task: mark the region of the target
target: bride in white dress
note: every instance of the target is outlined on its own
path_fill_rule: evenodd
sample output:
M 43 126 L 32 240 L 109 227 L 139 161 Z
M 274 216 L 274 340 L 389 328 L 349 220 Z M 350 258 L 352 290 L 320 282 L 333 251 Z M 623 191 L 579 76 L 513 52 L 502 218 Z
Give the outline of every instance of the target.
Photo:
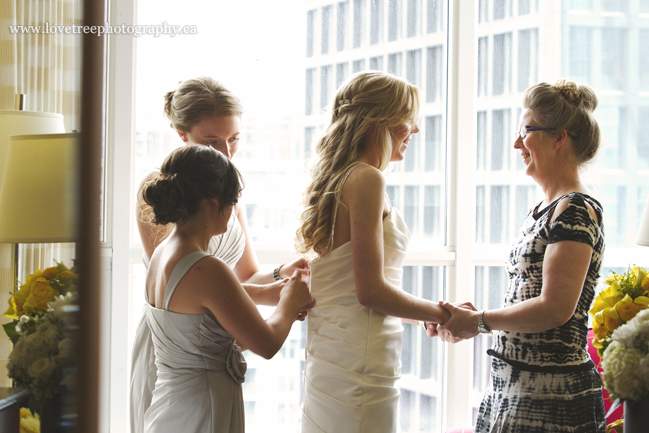
M 317 256 L 311 264 L 311 289 L 319 304 L 309 312 L 308 321 L 302 426 L 302 433 L 377 433 L 398 431 L 398 408 L 399 390 L 394 386 L 400 375 L 400 357 L 403 328 L 400 321 L 444 323 L 450 315 L 435 302 L 413 296 L 401 290 L 402 265 L 410 234 L 398 210 L 392 207 L 386 195 L 384 171 L 390 161 L 402 161 L 412 134 L 418 132 L 419 91 L 417 87 L 387 73 L 372 71 L 352 75 L 338 90 L 334 101 L 331 122 L 317 143 L 311 182 L 304 194 L 304 208 L 297 236 L 298 252 Z

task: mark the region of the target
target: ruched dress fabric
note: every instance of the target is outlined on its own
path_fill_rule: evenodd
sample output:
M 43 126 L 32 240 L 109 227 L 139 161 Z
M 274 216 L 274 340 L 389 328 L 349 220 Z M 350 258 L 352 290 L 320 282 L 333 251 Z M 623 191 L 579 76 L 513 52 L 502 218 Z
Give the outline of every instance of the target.
M 144 416 L 151 403 L 152 394 L 157 377 L 157 370 L 155 364 L 154 346 L 151 337 L 151 332 L 146 317 L 147 305 L 145 302 L 143 316 L 138 325 L 133 346 L 131 366 L 130 410 L 131 433 L 142 433 L 144 425 Z M 229 222 L 226 233 L 212 238 L 208 248 L 208 253 L 226 262 L 232 269 L 241 257 L 245 247 L 245 235 L 237 217 L 233 214 Z M 148 269 L 148 262 L 145 256 L 145 265 Z
M 358 301 L 353 273 L 351 241 L 335 249 L 331 253 L 312 262 L 310 282 L 312 295 L 317 301 L 315 307 L 309 311 L 308 319 L 302 427 L 302 433 L 381 433 L 398 431 L 398 404 L 400 392 L 395 383 L 400 378 L 401 366 L 400 359 L 403 329 L 400 319 L 377 312 L 363 306 Z M 402 266 L 410 236 L 410 232 L 397 209 L 393 208 L 383 222 L 384 248 L 384 275 L 391 284 L 401 288 Z
M 245 380 L 246 362 L 233 337 L 223 329 L 211 312 L 199 314 L 184 314 L 168 311 L 169 302 L 178 283 L 193 265 L 209 255 L 201 251 L 196 251 L 183 258 L 177 265 L 170 278 L 165 292 L 163 310 L 147 304 L 145 308 L 145 318 L 149 326 L 155 351 L 155 363 L 158 375 L 153 392 L 151 404 L 145 414 L 144 433 L 173 433 L 184 432 L 207 433 L 243 433 L 245 429 L 245 415 L 241 384 Z

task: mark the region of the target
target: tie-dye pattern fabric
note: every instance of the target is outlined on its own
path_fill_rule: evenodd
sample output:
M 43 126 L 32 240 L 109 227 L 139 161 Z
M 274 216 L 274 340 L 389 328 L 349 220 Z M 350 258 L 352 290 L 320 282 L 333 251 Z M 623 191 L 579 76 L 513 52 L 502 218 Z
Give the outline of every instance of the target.
M 490 383 L 481 405 L 475 432 L 605 432 L 604 408 L 601 392 L 601 379 L 587 353 L 588 312 L 594 297 L 604 249 L 604 236 L 601 204 L 592 197 L 579 193 L 572 193 L 560 198 L 544 209 L 537 212 L 538 206 L 529 212 L 517 239 L 513 244 L 507 264 L 509 287 L 503 306 L 510 306 L 541 295 L 543 280 L 543 260 L 548 244 L 564 241 L 574 241 L 588 244 L 594 249 L 586 278 L 574 315 L 562 326 L 540 333 L 525 333 L 502 331 L 493 331 L 493 347 L 487 352 L 493 357 Z M 566 196 L 569 200 L 569 206 L 550 224 L 557 203 Z M 596 221 L 590 216 L 586 202 L 596 212 Z

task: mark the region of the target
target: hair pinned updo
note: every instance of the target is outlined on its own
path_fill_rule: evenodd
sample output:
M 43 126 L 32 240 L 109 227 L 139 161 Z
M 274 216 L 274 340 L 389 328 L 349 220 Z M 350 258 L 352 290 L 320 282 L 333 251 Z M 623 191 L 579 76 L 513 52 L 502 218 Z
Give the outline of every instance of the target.
M 243 108 L 239 98 L 212 77 L 197 77 L 180 82 L 176 89 L 165 94 L 164 114 L 170 122 L 172 127 L 178 131 L 189 132 L 196 123 L 206 118 L 216 116 L 231 116 L 235 115 L 242 116 Z
M 541 83 L 534 85 L 527 89 L 524 95 L 523 107 L 532 111 L 534 119 L 543 127 L 550 128 L 549 133 L 556 133 L 565 129 L 574 142 L 574 153 L 578 164 L 582 165 L 593 159 L 599 149 L 600 139 L 600 128 L 592 113 L 599 103 L 596 94 L 589 86 L 562 79 L 555 84 Z
M 243 188 L 243 181 L 239 172 L 229 159 L 221 153 L 208 146 L 185 146 L 175 150 L 167 157 L 162 165 L 160 173 L 144 183 L 140 190 L 140 196 L 143 202 L 149 207 L 149 211 L 144 213 L 144 219 L 155 224 L 164 225 L 170 223 L 183 224 L 198 211 L 200 203 L 203 199 L 218 199 L 222 211 L 226 206 L 236 204 Z

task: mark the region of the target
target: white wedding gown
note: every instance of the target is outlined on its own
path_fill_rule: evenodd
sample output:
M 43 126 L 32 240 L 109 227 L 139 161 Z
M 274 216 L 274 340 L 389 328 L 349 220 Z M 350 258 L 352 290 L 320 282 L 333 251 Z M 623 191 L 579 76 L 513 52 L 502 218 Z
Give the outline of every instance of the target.
M 312 295 L 317 301 L 315 307 L 309 311 L 308 319 L 302 427 L 302 433 L 378 433 L 398 431 L 398 410 L 399 390 L 394 384 L 400 377 L 401 364 L 400 359 L 403 327 L 399 318 L 388 316 L 365 307 L 358 302 L 353 275 L 351 241 L 337 248 L 328 255 L 317 259 L 311 263 L 311 275 L 310 280 Z M 383 222 L 384 248 L 384 275 L 389 282 L 401 288 L 402 268 L 410 233 L 398 210 L 393 207 Z
M 131 360 L 130 413 L 131 433 L 142 433 L 144 428 L 144 417 L 151 403 L 152 395 L 158 375 L 157 369 L 155 365 L 155 356 L 150 327 L 146 317 L 149 306 L 146 302 L 144 306 L 143 316 L 137 328 Z M 208 249 L 208 253 L 226 262 L 230 267 L 234 267 L 241 257 L 245 247 L 245 234 L 234 212 L 228 224 L 227 233 L 211 238 Z M 145 257 L 145 264 L 148 269 L 148 262 Z

